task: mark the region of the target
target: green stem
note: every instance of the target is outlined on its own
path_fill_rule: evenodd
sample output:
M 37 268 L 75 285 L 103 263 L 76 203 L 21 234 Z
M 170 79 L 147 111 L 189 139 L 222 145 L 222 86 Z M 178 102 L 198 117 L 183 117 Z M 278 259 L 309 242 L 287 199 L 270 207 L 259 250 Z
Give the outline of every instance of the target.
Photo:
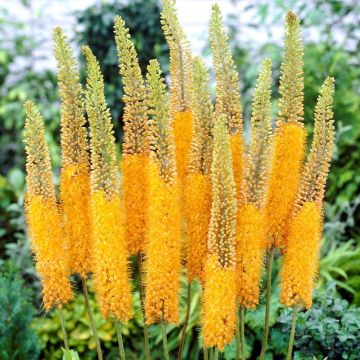
M 59 306 L 58 311 L 60 319 L 62 332 L 63 334 L 64 342 L 64 346 L 66 350 L 69 350 L 69 345 L 67 333 L 65 325 L 65 321 L 64 319 L 62 307 L 61 309 Z
M 93 333 L 96 345 L 98 358 L 99 360 L 103 360 L 103 358 L 100 341 L 96 330 L 96 327 L 92 311 L 89 300 L 88 291 L 86 281 L 83 277 L 82 280 L 82 284 L 85 301 L 87 313 L 88 313 L 90 321 L 90 325 Z
M 246 354 L 245 337 L 245 333 L 244 316 L 245 312 L 244 308 L 241 307 L 240 312 L 240 329 L 241 347 L 241 360 L 245 360 L 246 358 Z
M 203 350 L 204 356 L 204 360 L 209 360 L 208 349 L 209 348 L 204 347 Z
M 167 338 L 166 329 L 166 325 L 162 319 L 160 326 L 161 325 L 162 334 L 163 346 L 165 360 L 170 360 L 169 352 L 168 349 Z
M 120 358 L 122 360 L 126 360 L 126 358 L 123 341 L 122 333 L 121 328 L 121 324 L 119 321 L 115 320 L 115 324 L 117 335 L 118 343 Z
M 138 255 L 138 261 L 139 281 L 139 288 L 140 294 L 141 306 L 144 324 L 144 340 L 145 356 L 146 360 L 151 360 L 150 348 L 149 343 L 149 337 L 148 326 L 145 322 L 144 298 L 144 288 L 142 280 L 142 255 L 140 252 Z
M 290 338 L 289 339 L 288 350 L 286 358 L 286 360 L 291 360 L 294 342 L 296 326 L 296 321 L 298 312 L 298 308 L 294 307 L 293 310 L 291 326 Z
M 267 268 L 267 275 L 268 273 L 267 279 L 266 300 L 265 322 L 263 339 L 262 341 L 262 345 L 260 357 L 260 360 L 263 360 L 265 357 L 266 350 L 269 332 L 270 309 L 271 288 L 272 278 L 272 268 L 274 256 L 274 249 L 271 249 L 270 251 Z
M 182 328 L 181 337 L 178 354 L 178 360 L 181 360 L 182 353 L 185 340 L 186 330 L 188 323 L 190 313 L 191 299 L 191 281 L 188 285 L 187 298 L 186 313 L 184 323 Z
M 218 360 L 219 358 L 219 350 L 216 346 L 214 353 L 214 360 Z
M 236 322 L 236 326 L 235 347 L 235 360 L 240 360 L 240 346 L 241 341 L 240 339 L 239 322 L 239 317 L 237 314 Z

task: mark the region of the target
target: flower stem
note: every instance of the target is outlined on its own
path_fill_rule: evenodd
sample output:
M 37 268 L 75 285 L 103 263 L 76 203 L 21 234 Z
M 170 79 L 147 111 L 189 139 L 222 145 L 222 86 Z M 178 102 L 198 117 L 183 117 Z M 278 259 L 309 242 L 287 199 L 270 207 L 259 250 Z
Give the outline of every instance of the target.
M 64 344 L 65 350 L 69 350 L 69 345 L 67 333 L 65 325 L 65 321 L 64 319 L 62 307 L 61 309 L 59 306 L 58 311 L 59 315 L 61 324 L 62 334 L 63 332 Z
M 269 332 L 270 309 L 271 288 L 272 278 L 272 269 L 274 254 L 274 249 L 271 249 L 270 252 L 268 260 L 267 271 L 267 279 L 266 300 L 265 322 L 262 344 L 261 352 L 260 356 L 260 360 L 263 360 L 265 357 L 266 350 Z
M 298 308 L 294 307 L 293 310 L 291 326 L 290 338 L 289 339 L 288 350 L 286 358 L 286 360 L 291 360 L 292 356 L 292 352 L 293 348 L 295 335 L 296 325 L 296 321 L 298 312 Z
M 209 348 L 205 347 L 203 349 L 204 356 L 204 360 L 209 360 L 208 349 Z
M 168 349 L 167 338 L 166 329 L 166 325 L 163 319 L 161 322 L 161 326 L 162 334 L 163 344 L 164 354 L 165 360 L 170 360 L 169 352 Z
M 240 329 L 241 347 L 241 360 L 245 360 L 246 359 L 246 355 L 245 336 L 245 332 L 244 317 L 245 311 L 243 307 L 241 307 L 240 312 Z
M 117 335 L 118 343 L 120 358 L 121 360 L 125 360 L 126 358 L 123 341 L 122 333 L 121 328 L 121 324 L 119 321 L 115 320 L 115 324 Z
M 190 313 L 191 299 L 191 287 L 192 283 L 190 281 L 188 284 L 187 298 L 186 313 L 184 323 L 182 328 L 181 337 L 178 354 L 178 360 L 181 360 L 182 353 L 185 340 L 186 330 L 188 323 Z
M 216 347 L 214 351 L 214 360 L 218 360 L 219 358 L 219 349 Z
M 90 325 L 93 333 L 96 345 L 98 358 L 99 360 L 103 360 L 103 358 L 100 341 L 96 330 L 96 327 L 91 307 L 89 301 L 88 291 L 86 281 L 83 277 L 82 280 L 82 284 L 85 301 L 87 313 L 88 313 L 90 321 Z
M 237 323 L 236 326 L 235 347 L 235 360 L 240 360 L 240 346 L 241 341 L 240 339 L 239 322 L 239 317 L 238 315 L 236 319 Z
M 139 290 L 140 294 L 141 306 L 144 324 L 144 340 L 145 356 L 146 360 L 151 360 L 150 350 L 149 343 L 149 339 L 148 326 L 145 322 L 144 298 L 144 288 L 142 278 L 142 255 L 140 252 L 138 255 L 138 261 L 139 281 Z

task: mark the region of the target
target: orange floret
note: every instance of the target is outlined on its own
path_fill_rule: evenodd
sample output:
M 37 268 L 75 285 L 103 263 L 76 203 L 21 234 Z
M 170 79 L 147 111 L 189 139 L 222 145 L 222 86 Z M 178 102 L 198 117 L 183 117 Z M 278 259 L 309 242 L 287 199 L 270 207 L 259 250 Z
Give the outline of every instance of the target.
M 243 178 L 243 141 L 241 133 L 237 133 L 230 136 L 230 142 L 232 157 L 232 164 L 236 188 L 236 192 L 238 204 L 243 204 L 243 195 L 241 191 L 241 187 Z
M 122 173 L 122 185 L 124 202 L 125 218 L 125 238 L 129 253 L 134 255 L 141 251 L 143 253 L 145 246 L 146 216 L 147 197 L 146 199 L 147 179 L 147 166 L 149 157 L 149 153 L 140 153 L 138 154 L 127 154 L 123 156 L 121 165 Z
M 269 182 L 268 196 L 266 204 L 266 216 L 269 245 L 282 248 L 284 246 L 289 224 L 290 217 L 294 207 L 294 203 L 297 194 L 305 152 L 306 132 L 302 124 L 294 123 L 281 123 L 275 134 L 274 145 L 274 152 L 271 172 Z
M 223 268 L 218 263 L 215 255 L 210 255 L 206 261 L 205 270 L 205 288 L 203 296 L 202 319 L 202 328 L 204 343 L 204 347 L 211 347 L 216 346 L 222 351 L 226 344 L 230 343 L 234 336 L 236 324 L 236 291 L 235 268 Z
M 249 204 L 239 208 L 237 220 L 237 267 L 236 274 L 238 299 L 239 303 L 242 307 L 255 309 L 259 302 L 260 284 L 261 275 L 262 275 L 265 240 L 264 217 L 262 211 L 252 204 Z
M 149 200 L 147 220 L 148 220 L 147 229 L 146 258 L 145 264 L 146 282 L 145 311 L 146 323 L 151 324 L 163 320 L 169 323 L 178 323 L 179 319 L 179 276 L 181 268 L 180 253 L 180 240 L 181 232 L 179 202 L 179 193 L 175 183 L 166 183 L 159 175 L 159 171 L 157 165 L 154 160 L 150 160 L 148 180 L 149 182 Z
M 93 238 L 94 238 L 94 268 L 95 282 L 99 301 L 100 311 L 105 318 L 112 316 L 121 321 L 128 321 L 132 316 L 131 286 L 129 280 L 129 273 L 127 255 L 123 229 L 123 211 L 119 196 L 114 196 L 108 200 L 104 191 L 96 191 L 92 195 Z
M 189 154 L 192 137 L 192 115 L 190 111 L 185 111 L 183 112 L 176 112 L 174 116 L 173 123 L 173 128 L 174 136 L 176 151 L 176 162 L 178 177 L 180 181 L 180 185 L 183 185 L 187 171 L 188 164 L 189 160 Z
M 287 306 L 304 306 L 309 309 L 312 303 L 312 294 L 318 269 L 318 262 L 322 222 L 322 215 L 319 206 L 313 202 L 306 202 L 291 223 L 285 254 L 284 254 L 282 266 L 280 274 L 281 284 L 281 303 Z
M 38 195 L 28 194 L 26 201 L 26 216 L 29 227 L 32 248 L 35 255 L 36 263 L 36 269 L 40 276 L 43 289 L 43 300 L 45 309 L 48 310 L 53 307 L 60 307 L 72 298 L 71 286 L 68 280 L 69 273 L 68 266 L 68 256 L 66 256 L 63 240 L 64 236 L 61 225 L 61 219 L 56 205 L 51 199 L 47 200 Z
M 210 214 L 212 199 L 211 178 L 207 175 L 197 173 L 188 175 L 186 183 L 185 192 L 186 211 L 188 222 L 188 234 L 187 257 L 187 265 L 189 282 L 196 278 L 203 281 L 203 271 L 205 263 L 207 251 L 207 246 L 208 230 L 210 218 Z
M 83 278 L 92 271 L 92 244 L 91 225 L 90 202 L 90 176 L 87 164 L 69 164 L 64 166 L 61 172 L 60 185 L 60 194 L 63 213 L 64 211 L 64 229 L 70 261 L 69 265 L 71 272 L 76 272 Z

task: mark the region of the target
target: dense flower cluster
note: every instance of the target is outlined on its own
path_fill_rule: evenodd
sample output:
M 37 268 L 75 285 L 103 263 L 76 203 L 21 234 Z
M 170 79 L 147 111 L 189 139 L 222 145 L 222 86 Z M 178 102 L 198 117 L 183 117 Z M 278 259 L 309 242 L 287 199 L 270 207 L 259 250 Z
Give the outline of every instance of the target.
M 82 47 L 88 69 L 85 89 L 80 85 L 78 66 L 66 37 L 60 28 L 54 29 L 54 51 L 57 62 L 61 105 L 61 138 L 62 160 L 59 200 L 54 189 L 43 121 L 35 105 L 28 101 L 25 105 L 26 115 L 24 138 L 27 162 L 26 216 L 38 273 L 43 283 L 44 308 L 61 307 L 72 298 L 70 275 L 77 272 L 84 282 L 88 275 L 93 275 L 100 311 L 105 318 L 126 321 L 132 318 L 130 255 L 138 255 L 142 281 L 140 285 L 145 324 L 179 323 L 180 274 L 185 263 L 189 283 L 198 279 L 203 290 L 201 324 L 204 347 L 216 347 L 222 350 L 235 337 L 238 310 L 253 309 L 258 305 L 266 253 L 281 249 L 281 301 L 284 305 L 299 308 L 311 306 L 317 271 L 323 216 L 323 199 L 334 143 L 333 111 L 334 80 L 328 77 L 321 88 L 314 114 L 314 134 L 310 151 L 306 157 L 306 133 L 303 121 L 304 88 L 301 31 L 298 18 L 291 11 L 286 15 L 284 56 L 280 71 L 279 110 L 276 121 L 272 122 L 271 86 L 272 82 L 271 59 L 265 59 L 262 64 L 254 93 L 249 135 L 245 141 L 238 73 L 230 49 L 219 6 L 213 5 L 209 30 L 216 85 L 215 106 L 212 102 L 208 69 L 201 58 L 192 56 L 189 42 L 178 20 L 174 0 L 164 0 L 161 21 L 170 52 L 170 82 L 169 95 L 158 60 L 150 60 L 145 79 L 141 73 L 134 44 L 122 18 L 116 15 L 114 30 L 119 62 L 119 71 L 124 87 L 124 138 L 121 161 L 118 160 L 111 116 L 104 94 L 104 84 L 99 63 L 88 46 Z

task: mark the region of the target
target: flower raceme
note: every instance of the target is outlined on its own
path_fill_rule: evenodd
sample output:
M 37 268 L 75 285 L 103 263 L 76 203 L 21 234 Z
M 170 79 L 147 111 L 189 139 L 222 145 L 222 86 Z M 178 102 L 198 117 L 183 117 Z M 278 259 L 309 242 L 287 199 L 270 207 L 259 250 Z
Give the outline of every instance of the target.
M 253 107 L 250 131 L 251 141 L 245 154 L 243 184 L 242 182 L 243 203 L 238 205 L 237 230 L 237 279 L 238 301 L 240 305 L 245 308 L 254 308 L 259 304 L 260 287 L 260 283 L 263 267 L 263 260 L 265 245 L 265 235 L 264 202 L 267 187 L 272 143 L 271 110 L 271 63 L 270 59 L 265 59 L 261 68 L 253 98 Z
M 186 180 L 185 193 L 186 217 L 188 226 L 187 259 L 188 278 L 190 283 L 195 278 L 204 280 L 203 272 L 207 251 L 207 240 L 211 206 L 211 183 L 210 174 L 212 146 L 213 108 L 210 95 L 209 80 L 209 75 L 204 63 L 199 57 L 195 57 L 193 64 L 193 133 L 190 151 L 188 174 Z
M 191 102 L 192 82 L 192 56 L 189 42 L 179 21 L 174 0 L 163 0 L 163 9 L 161 15 L 161 22 L 165 37 L 169 47 L 170 53 L 170 76 L 171 80 L 170 89 L 170 110 L 173 121 L 173 128 L 176 151 L 176 162 L 178 177 L 180 181 L 180 187 L 184 186 L 185 177 L 187 171 L 192 134 L 192 106 Z
M 123 100 L 125 104 L 123 120 L 124 122 L 124 137 L 121 166 L 122 176 L 122 186 L 124 203 L 125 219 L 125 236 L 128 248 L 130 254 L 136 254 L 144 251 L 146 211 L 147 203 L 147 193 L 146 170 L 149 159 L 148 128 L 147 123 L 148 119 L 146 101 L 146 91 L 135 48 L 129 34 L 129 30 L 125 26 L 125 22 L 120 16 L 116 16 L 114 29 L 119 63 L 119 70 L 124 86 L 124 93 Z
M 236 191 L 234 177 L 232 169 L 232 162 L 229 136 L 226 126 L 226 118 L 224 114 L 215 120 L 213 153 L 211 169 L 212 191 L 212 204 L 208 238 L 208 255 L 205 267 L 205 286 L 203 298 L 202 321 L 204 344 L 207 347 L 217 346 L 221 349 L 232 340 L 235 331 L 236 315 L 236 283 L 235 279 L 236 249 Z
M 285 32 L 285 46 L 284 57 L 280 73 L 280 89 L 279 112 L 274 141 L 274 150 L 266 206 L 267 234 L 269 240 L 268 247 L 284 248 L 288 230 L 289 223 L 294 205 L 299 184 L 301 171 L 305 154 L 306 131 L 303 125 L 303 59 L 303 48 L 300 31 L 299 21 L 294 13 L 290 12 L 286 15 Z
M 57 61 L 58 79 L 61 101 L 61 144 L 62 154 L 61 159 L 62 163 L 60 181 L 60 196 L 62 209 L 64 216 L 64 232 L 69 254 L 70 270 L 77 273 L 84 278 L 92 271 L 92 247 L 90 201 L 90 179 L 87 136 L 85 125 L 83 92 L 79 79 L 79 73 L 74 55 L 61 28 L 56 28 L 53 33 L 54 45 L 54 53 Z
M 146 290 L 145 295 L 145 311 L 146 323 L 150 324 L 162 321 L 169 323 L 179 323 L 179 276 L 181 268 L 180 247 L 181 227 L 179 201 L 179 191 L 177 183 L 175 149 L 165 84 L 162 78 L 159 63 L 155 60 L 151 60 L 148 69 L 147 77 L 148 91 L 148 104 L 150 120 L 149 124 L 150 142 L 150 160 L 148 169 L 149 199 L 147 218 L 147 231 L 145 269 Z
M 35 255 L 36 269 L 40 276 L 43 289 L 43 300 L 45 309 L 48 310 L 53 307 L 61 307 L 69 301 L 72 297 L 71 287 L 68 277 L 70 275 L 68 253 L 65 247 L 63 230 L 61 224 L 61 217 L 57 206 L 52 178 L 49 150 L 45 140 L 45 134 L 43 120 L 38 110 L 32 102 L 28 101 L 24 105 L 27 117 L 25 122 L 24 139 L 26 155 L 26 175 L 27 190 L 25 203 L 26 217 L 30 235 L 32 249 Z
M 242 203 L 242 196 L 241 189 L 243 169 L 243 142 L 242 109 L 239 91 L 239 82 L 238 73 L 232 56 L 230 47 L 228 43 L 228 38 L 223 25 L 222 15 L 219 7 L 216 3 L 212 8 L 209 31 L 211 48 L 213 56 L 213 65 L 215 73 L 216 85 L 216 116 L 224 114 L 226 118 L 226 124 L 230 137 L 230 144 L 232 153 L 233 169 L 236 186 L 237 196 L 238 203 Z
M 89 47 L 83 47 L 83 52 L 87 61 L 86 109 L 90 124 L 91 167 L 91 210 L 93 226 L 94 250 L 94 272 L 96 288 L 101 312 L 105 318 L 112 316 L 121 321 L 128 321 L 132 316 L 131 291 L 129 277 L 127 253 L 124 236 L 123 221 L 123 210 L 120 197 L 119 181 L 117 175 L 117 164 L 114 138 L 110 113 L 105 101 L 103 80 L 99 65 Z
M 303 306 L 310 308 L 312 301 L 312 294 L 318 269 L 318 262 L 323 218 L 322 205 L 326 181 L 334 145 L 334 131 L 332 107 L 334 90 L 334 82 L 333 78 L 327 78 L 321 88 L 315 111 L 315 120 L 313 140 L 309 155 L 305 164 L 291 223 L 281 271 L 281 302 L 288 306 Z

